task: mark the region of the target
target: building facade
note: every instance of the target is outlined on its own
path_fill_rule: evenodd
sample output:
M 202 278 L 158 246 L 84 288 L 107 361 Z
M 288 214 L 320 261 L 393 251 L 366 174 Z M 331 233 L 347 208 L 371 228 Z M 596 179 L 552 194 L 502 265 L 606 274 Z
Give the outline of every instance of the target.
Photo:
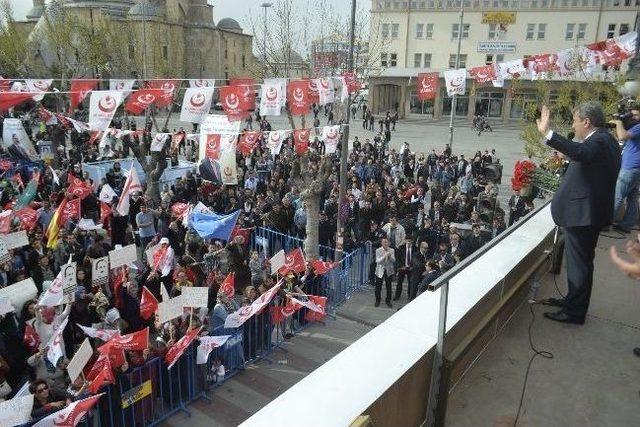
M 221 79 L 250 76 L 255 68 L 255 59 L 252 52 L 253 35 L 245 34 L 236 20 L 227 17 L 214 23 L 213 7 L 205 0 L 65 0 L 61 3 L 64 11 L 87 22 L 93 23 L 103 18 L 108 18 L 121 28 L 123 33 L 132 34 L 132 42 L 122 46 L 126 51 L 125 55 L 130 59 L 136 58 L 136 63 L 145 62 L 144 70 L 139 66 L 129 75 L 115 75 L 102 77 L 144 77 L 215 78 Z M 26 21 L 20 24 L 24 27 L 35 31 L 45 18 L 44 14 L 47 9 L 43 0 L 33 0 L 34 7 L 27 15 Z
M 348 66 L 350 43 L 349 35 L 334 34 L 329 36 L 313 40 L 311 44 L 311 65 L 314 76 L 332 76 L 339 75 L 348 71 Z M 368 42 L 364 40 L 356 39 L 354 45 L 354 71 L 359 78 L 365 78 L 368 74 L 371 64 L 369 64 L 369 57 Z
M 369 104 L 375 114 L 398 108 L 399 116 L 425 115 L 437 118 L 450 114 L 451 100 L 446 94 L 442 77 L 439 92 L 435 100 L 422 102 L 417 99 L 415 87 L 417 73 L 440 71 L 456 68 L 456 56 L 460 26 L 460 9 L 464 6 L 459 68 L 468 68 L 517 59 L 536 54 L 549 53 L 621 35 L 634 30 L 634 25 L 640 6 L 640 0 L 451 0 L 403 1 L 372 0 L 371 11 L 370 43 L 383 46 L 375 64 L 376 70 L 370 77 Z M 478 111 L 498 119 L 518 119 L 522 117 L 522 104 L 512 102 L 515 95 L 526 100 L 528 93 L 515 94 L 510 88 L 510 82 L 506 81 L 503 88 L 483 87 L 471 93 L 471 81 L 467 80 L 467 94 L 458 97 L 455 115 L 470 118 Z M 483 24 L 483 12 L 506 12 L 511 24 Z M 533 90 L 533 83 L 522 81 L 518 90 Z M 531 92 L 532 103 L 535 97 Z

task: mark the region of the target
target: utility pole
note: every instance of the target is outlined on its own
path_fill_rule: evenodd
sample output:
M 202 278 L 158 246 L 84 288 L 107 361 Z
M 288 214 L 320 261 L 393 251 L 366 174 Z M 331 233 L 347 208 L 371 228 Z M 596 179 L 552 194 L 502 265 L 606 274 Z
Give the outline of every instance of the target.
M 142 30 L 143 42 L 142 40 L 143 48 L 143 80 L 146 80 L 147 76 L 147 63 L 146 56 L 147 58 L 146 51 L 147 47 L 146 40 L 146 3 L 144 2 L 141 4 L 142 8 L 142 15 L 143 23 Z
M 340 179 L 337 224 L 337 232 L 340 233 L 343 231 L 344 224 L 342 224 L 340 213 L 340 208 L 346 197 L 347 181 L 348 147 L 350 124 L 351 109 L 352 95 L 348 94 L 346 113 L 346 121 L 343 126 L 342 133 L 342 139 L 340 155 Z M 356 14 L 356 0 L 351 0 L 351 17 L 350 38 L 348 62 L 348 72 L 353 73 L 354 67 L 355 24 Z
M 268 67 L 267 58 L 267 9 L 271 7 L 272 3 L 265 2 L 260 5 L 264 9 L 263 22 L 263 58 L 264 62 L 263 71 L 263 80 L 267 78 Z
M 440 302 L 438 328 L 438 338 L 432 364 L 426 418 L 426 427 L 443 426 L 446 413 L 446 405 L 448 390 L 448 375 L 446 371 L 448 368 L 445 363 L 444 356 L 444 344 L 446 333 L 448 303 L 449 283 L 447 279 L 440 288 Z M 461 42 L 463 30 L 463 26 L 464 6 L 461 6 L 460 15 L 457 52 L 456 61 L 456 70 L 460 65 L 460 60 Z M 450 121 L 449 147 L 453 148 L 453 131 L 454 133 L 453 121 L 456 105 L 456 93 L 452 98 Z

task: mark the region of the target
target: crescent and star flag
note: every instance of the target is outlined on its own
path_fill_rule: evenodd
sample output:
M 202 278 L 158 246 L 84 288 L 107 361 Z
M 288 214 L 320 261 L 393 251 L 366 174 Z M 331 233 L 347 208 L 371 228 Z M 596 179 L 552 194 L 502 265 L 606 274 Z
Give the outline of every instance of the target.
M 135 81 L 134 79 L 109 79 L 109 90 L 118 91 L 123 91 L 123 97 L 126 97 L 132 92 Z
M 192 228 L 197 232 L 199 236 L 205 239 L 219 239 L 228 241 L 239 216 L 240 210 L 239 210 L 227 215 L 199 213 L 192 213 L 190 216 L 190 223 Z
M 135 168 L 132 163 L 131 168 L 129 172 L 126 180 L 118 203 L 115 209 L 122 215 L 128 215 L 129 211 L 130 201 L 130 196 L 135 192 L 141 191 L 142 187 Z
M 474 79 L 476 83 L 486 83 L 497 79 L 497 74 L 495 68 L 492 64 L 471 68 L 469 71 L 470 76 Z
M 255 314 L 261 311 L 264 307 L 270 303 L 273 298 L 278 292 L 283 282 L 282 278 L 278 283 L 258 297 L 251 305 L 242 307 L 235 312 L 228 315 L 225 320 L 224 327 L 227 328 L 237 328 L 243 324 Z
M 185 91 L 180 118 L 181 121 L 196 123 L 202 123 L 208 114 L 211 106 L 214 91 L 214 87 L 196 88 L 189 88 Z
M 235 272 L 230 272 L 225 278 L 219 288 L 218 292 L 221 292 L 227 295 L 231 299 L 233 299 L 235 292 Z
M 316 79 L 308 79 L 308 90 L 310 101 L 313 104 L 319 104 L 319 91 Z
M 417 85 L 416 90 L 418 99 L 422 101 L 435 99 L 437 92 L 439 84 L 439 73 L 434 72 L 432 73 L 419 73 L 417 79 Z
M 277 324 L 281 323 L 284 319 L 288 318 L 302 307 L 294 304 L 289 300 L 285 306 L 278 305 L 270 307 L 270 312 L 273 324 Z
M 282 101 L 284 98 L 282 79 L 265 79 L 262 88 L 260 104 L 260 114 L 263 116 L 271 115 L 272 116 L 279 116 L 281 111 Z
M 32 99 L 32 94 L 27 93 L 23 92 L 0 92 L 0 112 L 4 112 L 7 111 L 13 107 L 27 101 Z
M 243 155 L 248 156 L 253 152 L 258 145 L 259 139 L 263 132 L 257 131 L 247 131 L 240 134 L 239 142 L 237 146 L 237 150 L 240 151 Z
M 309 301 L 313 303 L 315 306 L 321 308 L 322 312 L 312 310 L 308 310 L 305 315 L 305 319 L 309 321 L 322 321 L 326 316 L 326 309 L 327 297 L 308 295 Z
M 75 324 L 89 337 L 99 339 L 105 342 L 109 341 L 112 338 L 120 335 L 119 330 L 111 329 L 100 329 L 89 327 L 84 326 L 79 324 Z
M 40 344 L 40 338 L 34 327 L 27 323 L 25 325 L 25 330 L 23 338 L 23 342 L 27 349 L 32 353 L 37 352 Z
M 111 215 L 112 211 L 112 209 L 110 205 L 102 201 L 100 203 L 100 220 L 101 222 L 105 227 L 107 230 L 109 227 L 109 215 Z
M 319 105 L 325 105 L 334 102 L 335 98 L 333 81 L 331 77 L 323 77 L 318 79 L 315 79 L 319 94 Z
M 129 98 L 127 102 L 124 107 L 125 111 L 129 112 L 135 115 L 140 115 L 149 107 L 157 101 L 158 95 L 159 90 L 153 89 L 140 89 L 133 93 Z
M 150 151 L 155 152 L 161 152 L 164 147 L 166 143 L 169 139 L 171 135 L 170 133 L 159 133 L 154 136 L 150 146 Z
M 14 211 L 17 218 L 19 218 L 22 228 L 26 230 L 32 230 L 35 226 L 37 222 L 38 216 L 38 211 L 28 207 L 26 207 L 19 210 Z
M 299 305 L 305 307 L 310 310 L 316 313 L 320 314 L 324 316 L 326 314 L 324 308 L 318 305 L 312 300 L 311 299 L 312 295 L 311 297 L 310 295 L 306 297 L 310 298 L 306 301 L 297 299 L 295 297 L 291 296 L 291 300 L 295 305 Z
M 224 335 L 220 336 L 207 336 L 199 337 L 200 344 L 197 349 L 197 355 L 196 364 L 203 364 L 207 363 L 211 351 L 224 345 L 231 335 Z
M 524 64 L 523 59 L 518 59 L 514 60 L 501 63 L 498 63 L 498 78 L 495 80 L 501 80 L 517 78 L 523 77 L 527 70 Z
M 351 94 L 359 91 L 361 87 L 360 83 L 357 79 L 354 73 L 343 73 L 342 76 L 343 84 L 346 88 L 348 93 Z
M 457 69 L 455 70 L 448 70 L 444 72 L 445 82 L 448 96 L 451 96 L 455 94 L 459 95 L 463 95 L 466 90 L 466 69 Z
M 179 85 L 179 80 L 156 80 L 149 83 L 149 88 L 154 89 L 161 89 L 158 91 L 156 91 L 156 106 L 160 108 L 170 105 L 173 101 L 174 96 L 175 92 Z
M 295 116 L 305 115 L 309 112 L 310 102 L 307 80 L 294 80 L 289 82 L 287 89 L 287 97 L 291 114 Z
M 64 356 L 63 341 L 63 333 L 66 326 L 68 322 L 68 314 L 57 328 L 56 328 L 51 337 L 47 345 L 48 350 L 46 355 L 47 359 L 52 365 L 56 366 L 59 359 Z
M 47 416 L 36 423 L 33 427 L 75 427 L 85 416 L 88 412 L 94 408 L 98 401 L 105 393 L 101 393 L 81 400 L 74 401 L 64 408 Z
M 297 129 L 293 131 L 294 143 L 294 149 L 297 154 L 303 154 L 309 150 L 310 138 L 311 133 L 311 129 Z
M 191 88 L 214 88 L 215 86 L 215 79 L 189 79 L 189 84 Z
M 338 265 L 339 265 L 339 262 L 327 262 L 319 260 L 313 260 L 315 261 L 311 261 L 311 266 L 313 267 L 315 274 L 319 275 L 323 275 L 334 268 Z
M 255 106 L 255 96 L 253 95 L 253 89 L 245 85 L 240 86 L 224 86 L 219 88 L 219 97 L 221 105 L 227 116 L 229 121 L 238 121 L 249 115 L 249 110 Z
M 109 184 L 104 184 L 100 192 L 98 197 L 100 201 L 106 203 L 110 203 L 112 202 L 114 197 L 118 196 Z
M 122 92 L 118 91 L 92 91 L 90 98 L 89 121 L 89 125 L 92 131 L 104 131 L 109 127 L 117 109 L 122 101 Z
M 303 273 L 306 269 L 306 262 L 301 248 L 297 248 L 285 255 L 285 265 L 278 270 L 279 274 L 284 276 L 290 272 L 299 273 Z
M 246 246 L 249 242 L 250 236 L 252 232 L 253 228 L 242 228 L 238 225 L 236 225 L 233 230 L 230 236 L 231 241 L 232 240 L 237 236 L 241 236 L 245 239 L 244 240 Z
M 266 145 L 269 149 L 272 156 L 278 155 L 280 152 L 287 132 L 283 130 L 278 130 L 280 131 L 275 131 L 265 132 L 266 138 Z
M 49 287 L 43 294 L 38 302 L 38 305 L 48 307 L 52 307 L 57 306 L 62 304 L 64 295 L 63 294 L 63 286 L 65 281 L 63 271 L 61 270 L 53 281 Z
M 141 296 L 140 309 L 140 317 L 147 321 L 157 310 L 158 306 L 158 302 L 154 295 L 150 292 L 145 285 Z
M 125 354 L 123 349 L 114 349 L 111 340 L 101 346 L 97 348 L 97 350 L 100 356 L 99 356 L 87 378 L 91 379 L 98 373 L 100 368 L 101 368 L 100 363 L 107 362 L 103 359 L 108 359 L 113 369 L 116 369 L 123 365 L 126 361 Z
M 332 154 L 336 152 L 338 143 L 340 138 L 340 125 L 336 125 L 332 126 L 324 126 L 323 128 L 321 137 L 325 145 L 325 154 Z
M 47 248 L 54 249 L 56 248 L 59 234 L 61 229 L 69 219 L 73 218 L 80 219 L 80 200 L 79 198 L 71 200 L 64 198 L 54 213 L 45 233 L 47 240 Z
M 145 329 L 132 333 L 126 335 L 118 336 L 113 337 L 110 341 L 113 349 L 121 349 L 129 351 L 136 350 L 141 351 L 149 347 L 149 327 L 145 328 Z
M 67 189 L 67 193 L 79 198 L 83 199 L 90 195 L 92 191 L 91 185 L 87 182 L 80 178 L 76 177 L 68 172 L 67 181 L 69 185 Z
M 165 355 L 164 360 L 168 365 L 168 369 L 171 369 L 173 366 L 182 355 L 190 344 L 193 342 L 202 328 L 202 325 L 201 327 L 193 329 L 189 331 L 172 346 L 170 347 Z
M 91 381 L 87 387 L 87 389 L 90 393 L 95 394 L 103 385 L 108 384 L 115 384 L 115 377 L 114 379 L 112 368 L 108 358 L 104 358 L 105 362 L 101 366 L 100 370 L 96 376 Z
M 235 143 L 232 150 L 224 150 L 222 151 L 219 159 L 221 179 L 221 183 L 225 185 L 237 185 L 238 181 L 236 163 Z
M 70 90 L 70 113 L 74 111 L 79 104 L 84 100 L 89 93 L 97 87 L 99 81 L 96 79 L 89 79 L 87 80 L 72 80 Z
M 47 92 L 53 81 L 52 79 L 47 79 L 43 80 L 39 79 L 26 79 L 25 84 L 27 91 L 31 93 L 34 100 L 37 101 L 41 101 L 44 97 L 44 92 Z M 37 95 L 33 95 L 34 92 Z

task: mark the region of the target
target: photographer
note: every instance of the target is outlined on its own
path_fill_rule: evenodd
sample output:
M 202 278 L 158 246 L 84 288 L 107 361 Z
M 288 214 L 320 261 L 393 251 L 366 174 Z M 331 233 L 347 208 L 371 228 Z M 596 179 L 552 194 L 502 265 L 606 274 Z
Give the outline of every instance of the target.
M 615 218 L 619 218 L 619 212 L 624 202 L 626 202 L 626 208 L 622 217 L 618 222 L 614 223 L 614 228 L 622 232 L 627 233 L 636 225 L 638 218 L 638 189 L 640 182 L 640 110 L 637 104 L 631 104 L 627 107 L 630 112 L 608 122 L 615 127 L 615 133 L 617 138 L 620 142 L 624 141 L 624 147 L 622 153 L 622 158 L 621 169 L 618 176 L 616 184 L 614 211 Z

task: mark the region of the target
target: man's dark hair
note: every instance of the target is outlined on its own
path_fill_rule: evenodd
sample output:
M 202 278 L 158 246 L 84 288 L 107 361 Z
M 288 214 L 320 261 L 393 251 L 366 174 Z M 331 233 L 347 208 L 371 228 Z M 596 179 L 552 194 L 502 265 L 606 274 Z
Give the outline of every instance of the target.
M 605 123 L 605 118 L 601 103 L 596 101 L 588 101 L 583 103 L 574 110 L 578 115 L 581 119 L 589 119 L 592 126 L 597 127 L 603 127 Z

